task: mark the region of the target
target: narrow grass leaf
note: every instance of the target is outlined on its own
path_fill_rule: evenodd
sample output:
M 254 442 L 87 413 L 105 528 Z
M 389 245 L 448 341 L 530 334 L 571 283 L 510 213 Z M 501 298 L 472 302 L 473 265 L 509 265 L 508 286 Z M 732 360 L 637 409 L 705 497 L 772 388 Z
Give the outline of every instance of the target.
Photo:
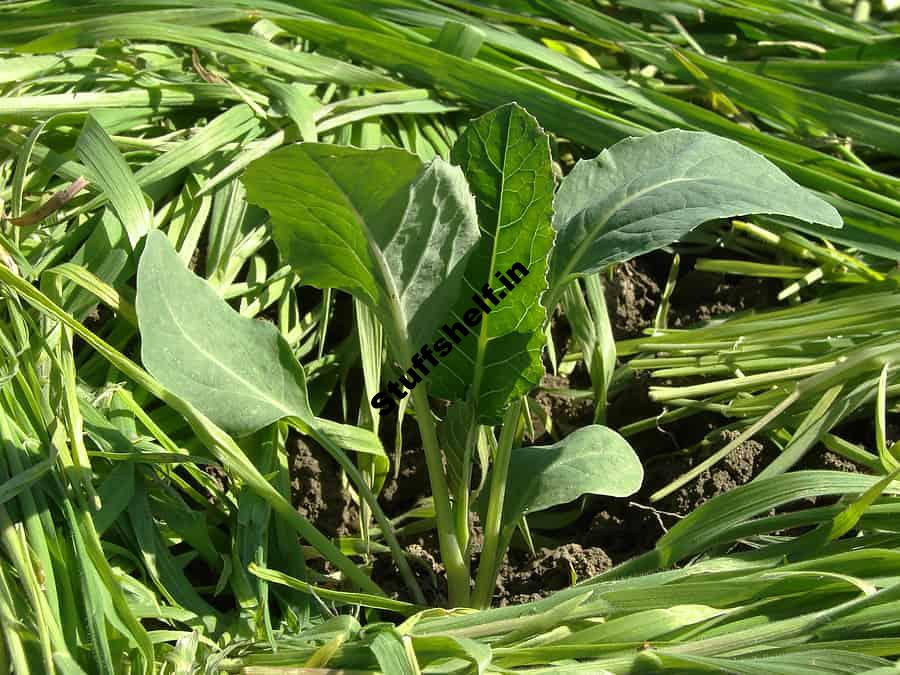
M 400 675 L 422 675 L 419 666 L 409 655 L 404 644 L 404 638 L 394 628 L 386 628 L 378 631 L 369 646 L 378 663 L 382 672 Z
M 133 249 L 150 229 L 152 218 L 143 194 L 126 162 L 110 138 L 93 116 L 88 116 L 78 140 L 75 151 L 77 156 L 90 172 L 91 181 L 102 188 L 125 229 Z
M 488 671 L 492 661 L 492 651 L 490 646 L 481 642 L 460 637 L 450 636 L 413 636 L 411 640 L 418 662 L 424 666 L 446 659 L 457 659 L 469 662 L 470 671 L 479 675 Z
M 359 605 L 398 613 L 405 616 L 410 616 L 424 609 L 420 606 L 406 602 L 369 594 L 340 591 L 323 587 L 318 587 L 301 580 L 293 578 L 279 571 L 262 567 L 252 562 L 248 567 L 248 571 L 255 576 L 273 583 L 281 584 L 308 594 L 314 595 L 326 600 L 331 600 L 351 605 Z

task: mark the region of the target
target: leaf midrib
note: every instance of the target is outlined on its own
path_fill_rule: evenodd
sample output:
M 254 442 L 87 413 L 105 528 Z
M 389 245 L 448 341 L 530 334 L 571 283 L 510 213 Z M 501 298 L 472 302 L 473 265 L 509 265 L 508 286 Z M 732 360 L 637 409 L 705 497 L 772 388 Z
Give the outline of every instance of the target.
M 383 252 L 375 243 L 375 239 L 366 219 L 362 215 L 349 195 L 326 167 L 315 158 L 315 162 L 332 183 L 339 191 L 348 207 L 353 213 L 365 234 L 367 246 L 377 266 L 382 281 L 380 290 L 387 296 L 395 341 L 394 349 L 398 357 L 405 366 L 409 362 L 411 357 L 407 329 L 407 318 L 402 306 L 394 277 L 391 273 Z M 415 182 L 410 187 L 404 215 L 411 199 L 411 189 Z M 419 178 L 424 174 L 420 171 Z
M 272 403 L 275 408 L 286 413 L 281 417 L 294 416 L 303 419 L 307 416 L 301 411 L 293 410 L 277 400 L 270 397 L 244 377 L 240 376 L 231 368 L 217 358 L 210 352 L 192 338 L 177 319 L 166 295 L 161 293 L 163 305 L 168 313 L 173 319 L 172 323 L 179 331 L 189 344 L 228 374 L 234 377 L 236 381 L 244 383 L 248 389 L 255 393 L 259 399 Z M 282 372 L 282 382 L 284 381 Z
M 654 184 L 636 192 L 632 195 L 611 205 L 600 217 L 588 235 L 584 237 L 558 279 L 557 283 L 563 284 L 569 277 L 579 261 L 594 242 L 595 237 L 606 225 L 614 214 L 634 201 L 648 193 L 668 185 L 683 182 L 714 180 L 712 176 L 692 177 L 682 177 L 670 179 Z M 580 210 L 577 215 L 583 213 L 590 207 Z
M 507 179 L 507 167 L 510 133 L 512 126 L 512 118 L 516 110 L 512 107 L 507 121 L 505 133 L 501 171 L 501 182 L 496 213 L 496 222 L 492 244 L 487 283 L 491 285 L 491 279 L 495 270 L 496 254 L 500 232 L 503 210 L 505 190 Z M 483 373 L 483 365 L 489 340 L 487 333 L 490 315 L 486 314 L 482 319 L 479 335 L 474 370 L 475 378 L 473 382 L 472 393 L 472 400 L 476 407 L 476 416 L 479 407 L 481 382 Z

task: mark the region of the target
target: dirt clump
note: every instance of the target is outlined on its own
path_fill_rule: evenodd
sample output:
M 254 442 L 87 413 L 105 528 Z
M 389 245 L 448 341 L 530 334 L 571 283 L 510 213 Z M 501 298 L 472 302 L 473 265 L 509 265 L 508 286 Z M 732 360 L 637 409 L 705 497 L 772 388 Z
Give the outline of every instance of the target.
M 593 420 L 594 404 L 592 399 L 577 398 L 557 394 L 551 391 L 541 391 L 534 397 L 553 422 L 555 436 L 562 437 L 581 427 L 591 424 Z M 542 379 L 541 386 L 550 389 L 564 389 L 570 387 L 570 379 L 564 376 L 546 374 Z M 534 440 L 539 444 L 552 443 L 553 439 L 547 433 L 542 419 L 537 416 L 533 415 L 532 420 L 534 424 Z
M 659 302 L 661 291 L 659 284 L 640 260 L 632 260 L 619 265 L 615 268 L 614 279 L 604 284 L 605 296 L 615 339 L 619 340 L 638 336 L 647 328 L 652 325 Z
M 400 464 L 395 477 L 393 465 L 378 499 L 388 514 L 398 515 L 412 508 L 423 497 L 430 493 L 426 459 L 422 448 L 414 446 L 404 447 L 401 455 Z
M 551 549 L 541 549 L 536 557 L 532 557 L 530 553 L 510 550 L 501 568 L 496 598 L 496 602 L 501 606 L 522 603 L 542 598 L 554 591 L 571 586 L 573 581 L 580 581 L 597 575 L 611 568 L 613 563 L 604 550 L 598 547 L 583 547 L 575 542 Z
M 779 288 L 775 280 L 749 277 L 741 277 L 694 270 L 690 261 L 687 268 L 682 260 L 682 271 L 670 300 L 669 325 L 674 328 L 680 328 L 707 321 L 714 317 L 746 310 L 777 306 L 777 295 Z
M 290 460 L 291 487 L 295 508 L 327 536 L 345 536 L 358 531 L 358 509 L 344 489 L 339 468 L 332 458 L 315 442 L 302 439 L 294 434 L 288 439 L 288 453 Z
M 775 458 L 777 451 L 768 444 L 753 438 L 742 443 L 719 462 L 703 472 L 694 480 L 680 488 L 660 502 L 659 508 L 683 514 L 687 514 L 712 498 L 747 483 Z M 679 457 L 660 458 L 650 464 L 642 494 L 649 488 L 655 490 L 666 485 L 705 459 L 707 455 L 693 454 Z M 717 450 L 738 436 L 737 432 L 722 430 L 719 444 L 710 450 Z
M 437 542 L 435 537 L 428 536 L 417 542 L 404 547 L 407 559 L 426 600 L 430 606 L 446 606 L 447 599 L 443 590 L 445 586 L 445 574 L 443 565 L 437 561 L 432 552 L 437 551 Z M 388 553 L 375 558 L 372 574 L 373 580 L 391 597 L 409 600 L 409 593 L 399 573 L 396 563 Z

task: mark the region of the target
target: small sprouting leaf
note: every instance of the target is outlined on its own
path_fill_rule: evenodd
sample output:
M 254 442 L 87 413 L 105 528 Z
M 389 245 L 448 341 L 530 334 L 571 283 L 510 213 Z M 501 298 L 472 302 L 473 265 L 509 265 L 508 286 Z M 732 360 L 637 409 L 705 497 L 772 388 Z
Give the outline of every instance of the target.
M 541 350 L 545 340 L 542 329 L 547 313 L 540 300 L 547 288 L 547 268 L 554 237 L 552 218 L 554 183 L 548 137 L 530 114 L 514 103 L 497 108 L 472 121 L 452 149 L 451 160 L 462 168 L 475 196 L 482 237 L 466 265 L 464 290 L 447 321 L 464 323 L 465 312 L 474 306 L 473 294 L 481 298 L 483 314 L 469 337 L 459 343 L 435 370 L 431 380 L 433 394 L 453 400 L 470 399 L 480 423 L 498 423 L 508 402 L 532 389 L 542 378 Z M 488 297 L 484 297 L 486 287 L 490 289 Z M 497 279 L 509 279 L 508 285 Z
M 598 425 L 590 425 L 575 431 L 557 443 L 547 446 L 531 446 L 513 450 L 510 460 L 503 520 L 504 528 L 513 527 L 521 515 L 570 502 L 584 494 L 594 494 L 616 497 L 624 497 L 632 494 L 640 488 L 643 478 L 643 469 L 640 460 L 628 442 L 614 430 Z
M 237 436 L 248 434 L 285 417 L 292 416 L 311 424 L 315 420 L 308 406 L 304 371 L 274 325 L 242 316 L 233 310 L 207 283 L 186 268 L 164 234 L 154 230 L 149 234 L 138 266 L 136 308 L 142 343 L 142 359 L 146 369 L 168 389 L 193 405 L 220 427 Z
M 424 168 L 416 156 L 394 149 L 363 150 L 351 147 L 304 143 L 284 148 L 254 162 L 244 176 L 249 201 L 268 210 L 272 218 L 274 239 L 283 257 L 301 274 L 305 283 L 323 288 L 340 288 L 350 292 L 373 307 L 385 327 L 396 357 L 404 361 L 423 344 L 429 342 L 457 299 L 466 259 L 479 237 L 474 201 L 461 170 L 437 158 Z
M 753 214 L 774 214 L 835 227 L 843 225 L 840 216 L 831 205 L 795 183 L 767 159 L 736 142 L 707 133 L 673 129 L 639 138 L 628 138 L 616 144 L 594 159 L 580 162 L 563 181 L 556 196 L 554 226 L 558 234 L 551 270 L 551 288 L 558 289 L 570 278 L 598 271 L 611 264 L 629 259 L 674 242 L 696 227 L 709 220 Z

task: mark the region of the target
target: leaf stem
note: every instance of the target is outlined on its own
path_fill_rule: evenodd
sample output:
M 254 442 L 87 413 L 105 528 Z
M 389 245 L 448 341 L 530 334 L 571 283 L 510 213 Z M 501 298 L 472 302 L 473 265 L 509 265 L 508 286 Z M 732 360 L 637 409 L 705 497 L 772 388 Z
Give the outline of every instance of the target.
M 469 603 L 470 583 L 468 566 L 463 557 L 456 532 L 448 487 L 435 425 L 432 414 L 426 386 L 423 382 L 413 389 L 411 396 L 415 407 L 416 419 L 419 428 L 426 460 L 434 504 L 441 555 L 448 579 L 449 603 L 451 607 L 466 607 Z
M 369 485 L 355 464 L 341 447 L 323 431 L 311 425 L 307 426 L 302 420 L 292 418 L 287 421 L 299 432 L 308 434 L 329 453 L 347 474 L 360 495 L 364 503 L 368 505 L 391 551 L 404 582 L 418 604 L 425 606 L 426 602 L 423 592 L 410 567 L 403 549 L 398 542 L 393 525 L 384 513 Z
M 454 512 L 456 527 L 456 533 L 460 548 L 465 557 L 469 545 L 470 529 L 469 513 L 472 467 L 474 452 L 474 447 L 478 440 L 480 426 L 474 416 L 470 421 L 466 437 L 461 466 L 461 474 L 454 505 Z
M 546 309 L 546 313 L 544 326 L 550 325 L 555 309 L 560 302 L 568 284 L 572 282 L 574 278 L 570 277 L 563 279 L 557 280 L 555 285 L 551 284 L 544 296 L 542 303 Z
M 503 507 L 504 503 L 512 448 L 517 434 L 522 408 L 521 400 L 515 400 L 506 411 L 501 430 L 501 435 L 491 471 L 492 475 L 486 519 L 484 523 L 484 543 L 475 586 L 474 607 L 484 609 L 490 606 L 495 586 L 499 559 L 503 552 L 501 548 Z

